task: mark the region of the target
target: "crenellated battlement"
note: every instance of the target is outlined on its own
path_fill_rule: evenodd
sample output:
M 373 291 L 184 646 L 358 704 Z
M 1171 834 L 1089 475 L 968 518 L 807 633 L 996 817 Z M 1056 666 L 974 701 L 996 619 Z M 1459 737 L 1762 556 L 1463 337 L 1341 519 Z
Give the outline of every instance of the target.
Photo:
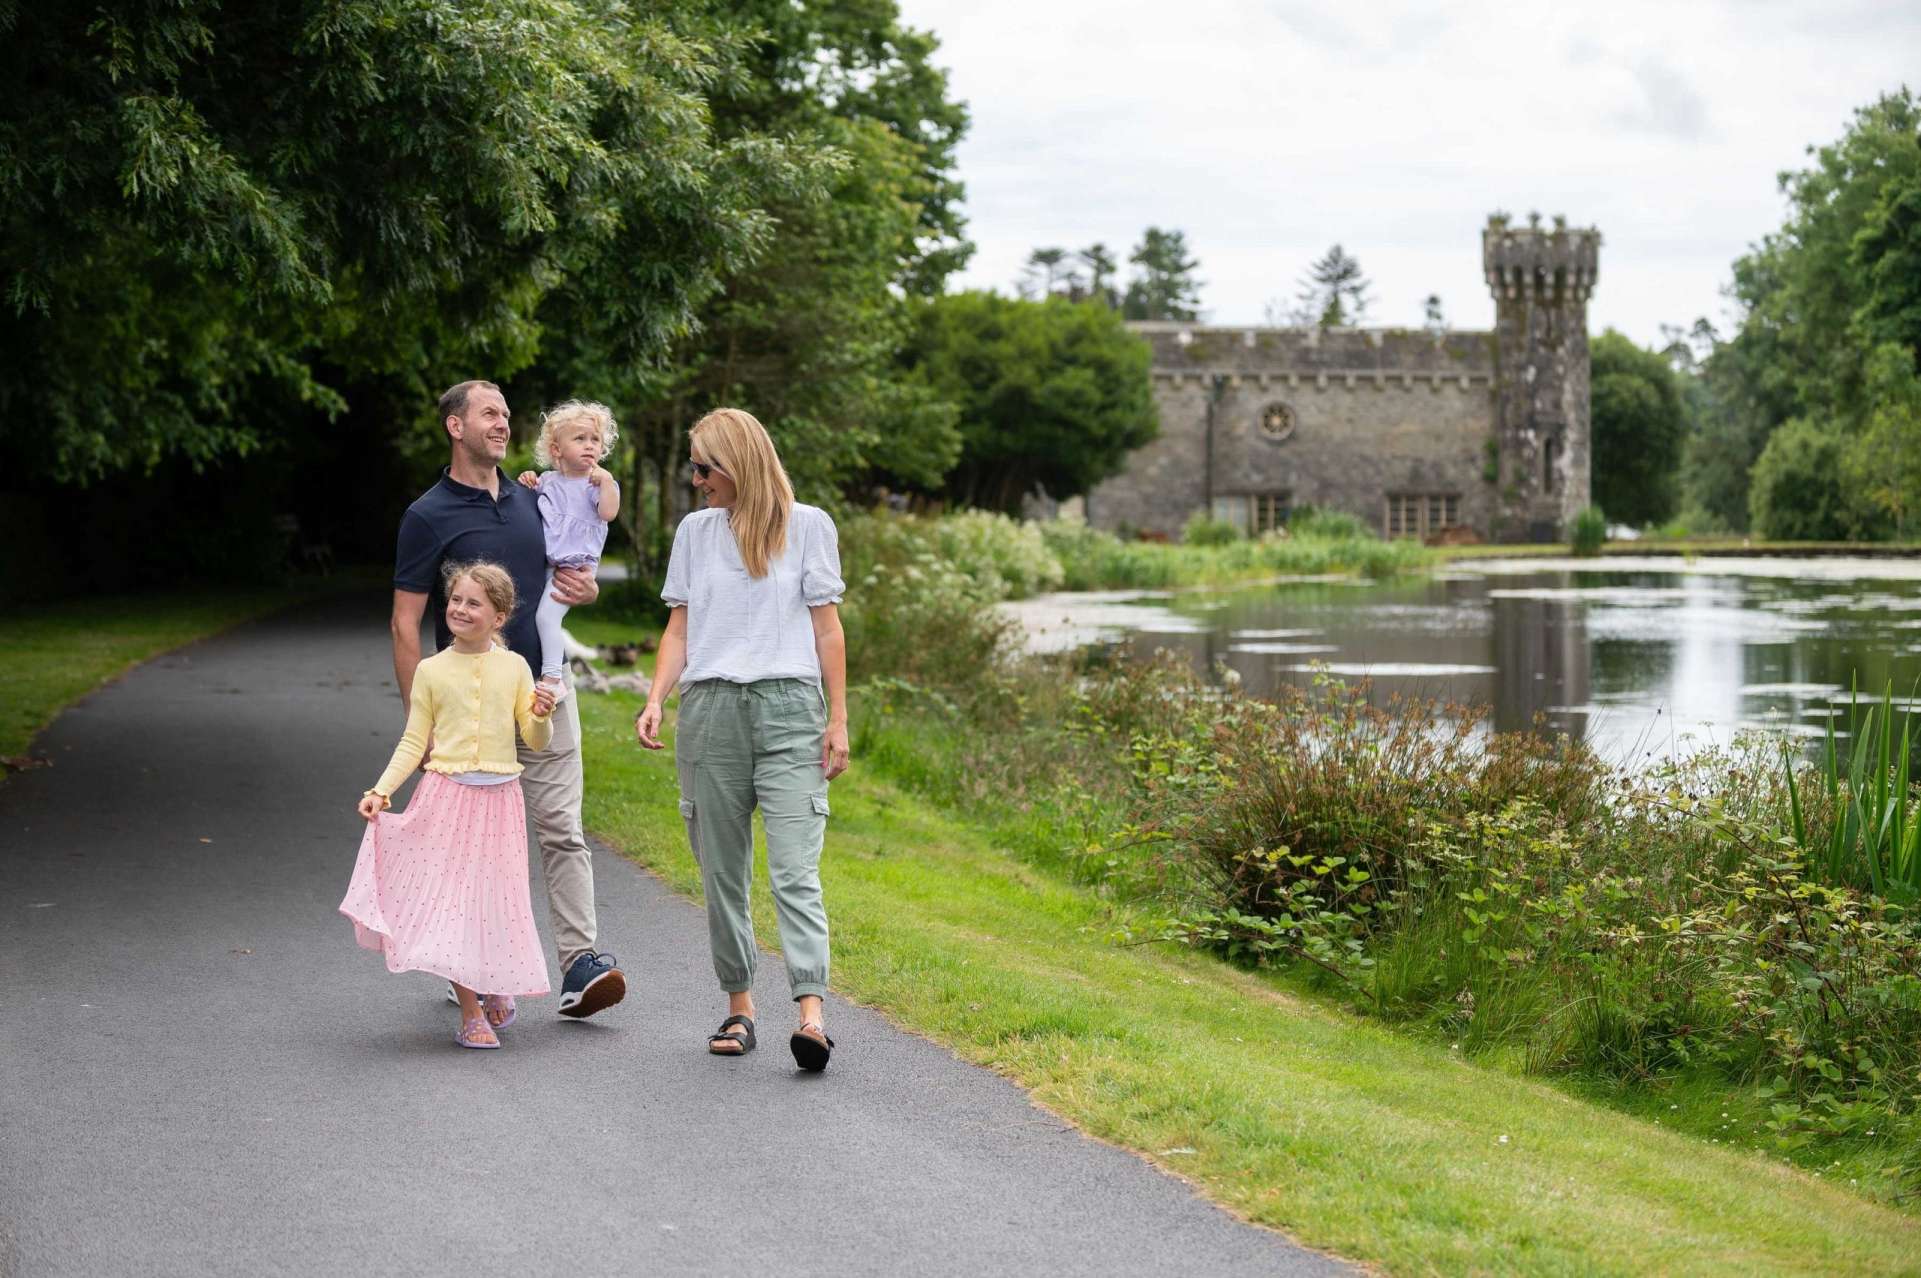
M 1097 526 L 1176 535 L 1197 511 L 1258 534 L 1280 526 L 1292 509 L 1311 506 L 1353 513 L 1387 536 L 1467 535 L 1502 541 L 1557 541 L 1590 497 L 1590 413 L 1586 310 L 1598 273 L 1599 231 L 1534 220 L 1522 228 L 1496 214 L 1483 230 L 1483 264 L 1497 314 L 1493 330 L 1234 326 L 1185 321 L 1138 321 L 1128 326 L 1150 348 L 1152 392 L 1161 422 L 1161 436 L 1130 456 L 1125 472 L 1101 483 L 1087 497 L 1086 515 Z
M 1597 228 L 1569 228 L 1561 218 L 1550 229 L 1534 225 L 1523 228 L 1513 227 L 1503 215 L 1493 215 L 1483 233 L 1484 275 L 1496 301 L 1535 297 L 1584 303 L 1589 298 L 1597 278 L 1601 235 Z

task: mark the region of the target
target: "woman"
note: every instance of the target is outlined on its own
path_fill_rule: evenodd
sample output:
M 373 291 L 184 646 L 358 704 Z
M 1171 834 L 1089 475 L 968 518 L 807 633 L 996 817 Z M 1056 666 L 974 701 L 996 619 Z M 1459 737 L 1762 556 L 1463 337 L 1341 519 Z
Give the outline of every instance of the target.
M 824 1031 L 823 998 L 828 982 L 828 932 L 818 872 L 828 810 L 827 783 L 848 767 L 844 637 L 836 610 L 842 594 L 835 524 L 824 511 L 798 502 L 765 428 L 744 410 L 718 409 L 699 420 L 689 434 L 694 486 L 706 496 L 707 508 L 688 515 L 677 531 L 662 595 L 671 610 L 648 700 L 636 721 L 636 737 L 645 748 L 659 749 L 663 703 L 670 689 L 682 689 L 675 745 L 682 813 L 703 879 L 714 970 L 729 1000 L 728 1015 L 707 1045 L 715 1055 L 742 1056 L 756 1046 L 751 983 L 758 955 L 749 908 L 755 806 L 762 814 L 782 948 L 799 1022 L 789 1042 L 797 1065 L 812 1072 L 826 1068 L 834 1044 Z

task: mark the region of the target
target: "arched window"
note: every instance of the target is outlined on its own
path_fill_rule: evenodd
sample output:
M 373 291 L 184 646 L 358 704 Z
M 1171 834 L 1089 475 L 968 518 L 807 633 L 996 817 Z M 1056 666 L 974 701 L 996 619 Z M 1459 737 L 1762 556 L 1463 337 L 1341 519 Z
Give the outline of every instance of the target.
M 1561 449 L 1561 442 L 1558 436 L 1548 436 L 1543 447 L 1543 475 L 1542 486 L 1545 493 L 1551 494 L 1557 491 L 1558 475 L 1558 461 Z

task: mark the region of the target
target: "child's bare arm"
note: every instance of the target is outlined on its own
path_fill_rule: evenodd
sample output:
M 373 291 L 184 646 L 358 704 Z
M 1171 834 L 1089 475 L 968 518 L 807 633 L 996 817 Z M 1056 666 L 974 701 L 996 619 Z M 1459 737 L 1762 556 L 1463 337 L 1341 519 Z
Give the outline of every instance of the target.
M 618 516 L 620 495 L 618 484 L 604 468 L 596 466 L 589 476 L 589 481 L 598 489 L 598 515 L 602 522 L 611 522 Z

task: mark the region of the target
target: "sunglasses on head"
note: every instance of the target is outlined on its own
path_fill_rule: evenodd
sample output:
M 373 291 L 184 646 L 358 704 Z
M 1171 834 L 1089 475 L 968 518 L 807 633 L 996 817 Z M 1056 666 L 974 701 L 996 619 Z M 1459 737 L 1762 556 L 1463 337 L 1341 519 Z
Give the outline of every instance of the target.
M 725 477 L 726 472 L 719 467 L 708 463 L 692 462 L 692 470 L 695 476 L 704 481 L 709 478 L 711 474 L 718 473 Z

